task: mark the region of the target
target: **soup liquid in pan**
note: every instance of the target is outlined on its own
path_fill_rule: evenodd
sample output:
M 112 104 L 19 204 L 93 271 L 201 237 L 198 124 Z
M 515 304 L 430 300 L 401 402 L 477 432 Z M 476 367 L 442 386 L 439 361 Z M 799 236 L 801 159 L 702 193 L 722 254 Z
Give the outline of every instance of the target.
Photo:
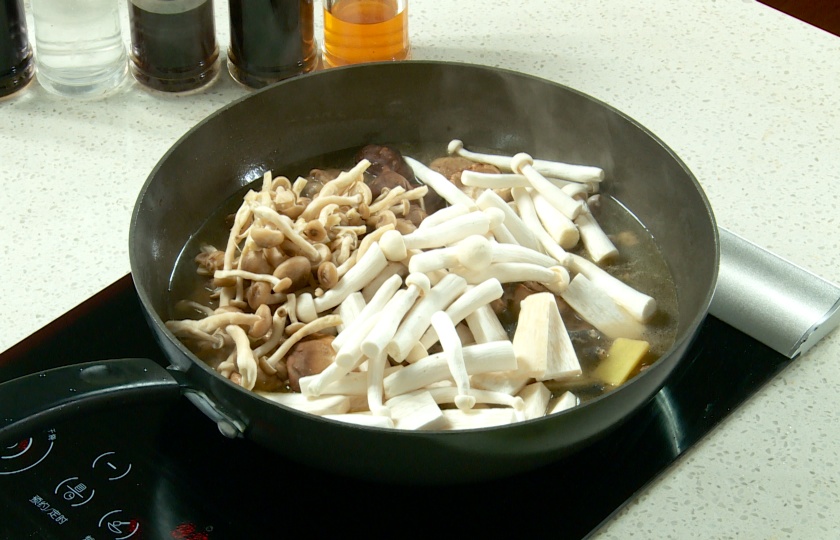
M 593 215 L 618 248 L 619 258 L 601 268 L 636 289 L 653 297 L 657 303 L 657 312 L 649 323 L 642 339 L 650 342 L 650 352 L 644 361 L 641 369 L 650 364 L 670 349 L 676 337 L 678 322 L 678 310 L 676 288 L 663 256 L 651 234 L 637 218 L 618 201 L 602 192 L 600 205 L 592 208 Z M 215 303 L 211 300 L 207 277 L 198 275 L 194 258 L 200 251 L 201 246 L 208 244 L 224 251 L 232 216 L 239 207 L 246 192 L 251 189 L 259 190 L 263 181 L 262 177 L 240 190 L 214 210 L 200 228 L 190 239 L 179 256 L 170 280 L 168 315 L 170 319 L 181 319 L 200 316 L 196 312 L 178 307 L 177 302 L 186 299 L 215 307 Z M 583 401 L 596 397 L 604 393 L 606 389 L 599 381 L 587 375 L 594 369 L 611 342 L 575 315 L 573 320 L 564 314 L 564 320 L 578 355 L 584 375 L 571 382 L 545 382 L 555 396 L 569 389 Z M 285 176 L 293 181 L 299 176 L 307 177 L 312 168 L 340 168 L 345 171 L 354 165 L 353 157 L 358 148 L 349 149 L 271 170 L 274 176 Z M 427 164 L 439 157 L 445 156 L 446 144 L 425 145 L 403 144 L 389 144 L 403 153 Z M 516 325 L 516 313 L 504 313 L 499 317 L 512 336 Z M 572 252 L 586 257 L 586 252 L 580 244 Z

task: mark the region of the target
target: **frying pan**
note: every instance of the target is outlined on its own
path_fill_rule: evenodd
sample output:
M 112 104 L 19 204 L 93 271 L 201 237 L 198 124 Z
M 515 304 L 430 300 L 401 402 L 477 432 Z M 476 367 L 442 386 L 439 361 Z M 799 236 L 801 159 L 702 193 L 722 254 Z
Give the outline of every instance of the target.
M 540 467 L 588 444 L 615 427 L 656 393 L 686 352 L 707 311 L 717 278 L 719 243 L 712 210 L 700 186 L 683 162 L 652 133 L 614 108 L 568 87 L 511 71 L 467 64 L 415 61 L 361 65 L 318 72 L 271 86 L 224 107 L 195 126 L 162 157 L 140 192 L 131 220 L 129 249 L 132 276 L 150 326 L 171 364 L 169 370 L 143 358 L 106 361 L 49 371 L 0 385 L 0 440 L 13 440 L 60 416 L 84 413 L 85 408 L 186 396 L 218 424 L 224 435 L 249 439 L 292 459 L 340 474 L 389 482 L 443 484 L 501 477 Z M 341 150 L 378 142 L 440 143 L 442 149 L 454 137 L 471 145 L 602 167 L 607 177 L 602 190 L 624 204 L 653 234 L 674 277 L 678 299 L 678 331 L 673 347 L 645 371 L 617 389 L 563 413 L 507 426 L 450 432 L 391 430 L 351 425 L 317 417 L 275 404 L 228 381 L 199 360 L 164 327 L 169 316 L 169 285 L 175 263 L 190 238 L 219 205 L 268 170 L 283 171 L 285 166 Z

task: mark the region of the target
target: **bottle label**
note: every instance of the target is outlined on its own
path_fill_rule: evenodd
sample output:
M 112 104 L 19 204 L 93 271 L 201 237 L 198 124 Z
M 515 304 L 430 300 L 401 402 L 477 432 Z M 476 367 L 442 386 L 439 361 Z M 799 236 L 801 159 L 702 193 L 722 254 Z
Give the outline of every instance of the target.
M 138 8 L 145 11 L 158 14 L 177 14 L 186 12 L 197 8 L 211 0 L 131 0 L 131 3 Z

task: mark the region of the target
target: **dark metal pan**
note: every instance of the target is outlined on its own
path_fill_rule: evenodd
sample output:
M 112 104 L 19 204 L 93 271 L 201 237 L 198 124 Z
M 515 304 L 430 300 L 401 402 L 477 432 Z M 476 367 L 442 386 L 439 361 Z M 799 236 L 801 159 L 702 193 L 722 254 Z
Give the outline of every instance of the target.
M 152 171 L 137 200 L 131 221 L 130 254 L 132 275 L 149 323 L 173 367 L 167 371 L 147 360 L 97 362 L 6 383 L 0 386 L 0 440 L 20 436 L 44 420 L 116 401 L 185 395 L 217 422 L 225 435 L 245 437 L 295 460 L 346 475 L 388 481 L 422 483 L 453 483 L 504 476 L 539 467 L 587 444 L 609 431 L 654 395 L 683 356 L 708 309 L 717 275 L 719 247 L 714 217 L 702 189 L 687 167 L 665 144 L 638 123 L 604 103 L 559 84 L 513 72 L 474 65 L 428 62 L 406 62 L 362 65 L 319 72 L 274 85 L 227 106 L 198 124 L 171 148 Z M 679 329 L 675 345 L 648 369 L 618 389 L 563 413 L 508 426 L 451 432 L 413 432 L 361 427 L 327 420 L 277 405 L 228 381 L 199 360 L 163 326 L 169 315 L 169 282 L 176 260 L 191 236 L 220 204 L 269 169 L 280 172 L 289 164 L 373 142 L 440 142 L 442 149 L 452 137 L 469 141 L 472 145 L 514 152 L 524 150 L 539 157 L 599 165 L 608 175 L 603 190 L 622 202 L 652 232 L 673 274 L 677 289 Z

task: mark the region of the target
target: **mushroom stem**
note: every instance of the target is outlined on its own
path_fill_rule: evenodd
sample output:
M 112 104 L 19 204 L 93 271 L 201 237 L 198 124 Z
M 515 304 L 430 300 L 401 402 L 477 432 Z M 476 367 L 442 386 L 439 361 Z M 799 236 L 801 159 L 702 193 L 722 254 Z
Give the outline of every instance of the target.
M 597 263 L 618 256 L 618 250 L 597 222 L 587 207 L 575 220 L 583 244 L 592 259 Z
M 445 312 L 455 325 L 461 322 L 470 314 L 480 307 L 489 303 L 501 297 L 503 293 L 503 289 L 498 279 L 491 278 L 475 286 L 471 287 L 448 307 Z M 438 337 L 434 327 L 430 327 L 419 340 L 421 345 L 427 350 L 438 341 Z
M 378 357 L 382 354 L 388 344 L 394 336 L 400 323 L 421 295 L 426 294 L 430 289 L 430 283 L 428 277 L 421 273 L 411 273 L 405 280 L 407 288 L 398 291 L 384 307 L 381 312 L 380 322 L 367 336 L 362 343 L 361 348 L 362 352 L 370 358 Z
M 445 353 L 436 353 L 420 360 L 400 370 L 386 376 L 384 381 L 385 395 L 389 399 L 398 395 L 416 390 L 437 382 L 450 379 L 451 374 Z M 509 371 L 516 368 L 516 360 L 512 343 L 506 340 L 480 344 L 470 345 L 463 347 L 462 351 L 465 369 L 469 375 L 500 371 Z
M 504 213 L 504 225 L 515 239 L 518 244 L 533 250 L 540 251 L 540 242 L 530 228 L 523 220 L 504 200 L 491 190 L 485 190 L 478 198 L 476 202 L 481 210 L 487 210 L 490 208 L 496 208 L 500 210 Z
M 584 206 L 583 202 L 573 198 L 557 187 L 550 182 L 533 167 L 533 159 L 528 154 L 520 153 L 514 156 L 511 161 L 511 169 L 526 176 L 534 189 L 542 195 L 559 211 L 573 221 L 582 211 Z
M 404 159 L 411 168 L 417 178 L 432 189 L 451 205 L 462 204 L 471 209 L 475 209 L 475 201 L 456 186 L 445 177 L 439 173 L 427 167 L 420 162 L 408 156 L 404 156 Z
M 559 264 L 564 266 L 568 265 L 569 258 L 569 254 L 554 241 L 544 228 L 537 215 L 532 198 L 526 188 L 513 188 L 512 193 L 522 220 L 534 234 L 547 254 L 555 258 Z
M 543 160 L 534 160 L 534 166 L 541 174 L 575 182 L 601 182 L 605 177 L 603 169 L 597 167 L 565 163 L 557 161 Z M 502 170 L 510 170 L 510 156 L 488 154 L 473 152 L 465 149 L 462 141 L 455 139 L 448 144 L 448 154 L 457 155 L 477 162 L 491 164 Z
M 286 355 L 293 345 L 302 339 L 310 335 L 325 329 L 336 326 L 341 323 L 341 318 L 337 315 L 327 315 L 305 324 L 282 343 L 267 360 L 268 364 L 275 368 L 280 360 Z
M 463 348 L 452 320 L 442 310 L 432 314 L 431 323 L 439 337 L 450 372 L 457 388 L 457 394 L 454 401 L 457 407 L 462 410 L 472 409 L 476 402 L 476 398 L 470 395 L 470 386 L 469 377 L 464 363 Z
M 376 277 L 385 267 L 388 263 L 378 243 L 374 243 L 352 268 L 343 275 L 333 288 L 325 292 L 323 296 L 314 300 L 316 311 L 320 313 L 336 306 L 351 294 L 360 290 Z
M 403 281 L 401 276 L 395 274 L 386 279 L 363 308 L 355 320 L 349 323 L 334 339 L 332 343 L 334 350 L 338 351 L 343 345 L 348 338 L 358 333 L 365 321 L 381 311 L 401 286 Z
M 583 273 L 578 273 L 561 296 L 577 313 L 581 317 L 611 339 L 622 337 L 633 339 L 637 339 L 644 333 L 644 326 L 619 305 L 603 290 L 588 279 Z
M 244 330 L 238 326 L 234 325 L 229 325 L 224 329 L 233 339 L 236 349 L 236 363 L 237 369 L 241 377 L 240 385 L 244 388 L 251 390 L 254 388 L 257 378 L 257 362 L 250 347 L 250 342 Z
M 462 204 L 456 204 L 449 206 L 447 206 L 427 216 L 419 225 L 418 229 L 424 229 L 447 222 L 451 219 L 467 214 L 472 211 L 470 207 Z
M 493 310 L 489 305 L 482 305 L 465 317 L 468 326 L 474 338 L 476 343 L 502 342 L 509 340 L 509 336 Z
M 448 274 L 429 291 L 406 316 L 400 325 L 393 339 L 386 348 L 391 357 L 398 362 L 402 362 L 425 331 L 429 327 L 432 314 L 437 311 L 444 310 L 466 289 L 467 283 L 463 278 L 454 274 Z
M 390 416 L 390 409 L 383 404 L 384 390 L 383 382 L 384 378 L 384 373 L 387 363 L 387 356 L 384 351 L 379 354 L 370 357 L 368 361 L 367 380 L 367 398 L 370 411 L 377 416 Z
M 504 219 L 504 214 L 493 207 L 485 211 L 475 211 L 461 216 L 455 217 L 448 221 L 425 229 L 418 229 L 408 235 L 402 235 L 395 231 L 389 231 L 383 235 L 381 241 L 382 249 L 389 260 L 402 260 L 406 258 L 408 250 L 434 248 L 451 244 L 472 235 L 486 235 L 494 223 L 501 223 Z
M 570 261 L 570 268 L 574 271 L 585 276 L 590 281 L 600 288 L 639 322 L 644 323 L 648 321 L 656 311 L 656 301 L 651 297 L 634 289 L 625 283 L 616 278 L 595 264 L 582 257 L 572 254 Z
M 576 246 L 580 238 L 580 232 L 574 222 L 548 202 L 539 192 L 532 195 L 535 210 L 540 221 L 551 238 L 556 242 L 564 249 L 570 249 Z

